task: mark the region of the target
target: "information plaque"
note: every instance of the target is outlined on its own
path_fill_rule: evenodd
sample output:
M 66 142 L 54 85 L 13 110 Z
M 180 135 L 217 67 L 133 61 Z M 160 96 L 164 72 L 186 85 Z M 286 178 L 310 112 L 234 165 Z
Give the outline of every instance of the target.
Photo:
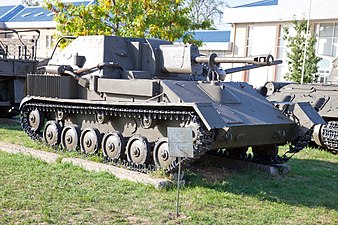
M 168 138 L 169 157 L 184 157 L 193 158 L 193 144 L 192 129 L 188 127 L 184 128 L 170 127 L 167 128 Z

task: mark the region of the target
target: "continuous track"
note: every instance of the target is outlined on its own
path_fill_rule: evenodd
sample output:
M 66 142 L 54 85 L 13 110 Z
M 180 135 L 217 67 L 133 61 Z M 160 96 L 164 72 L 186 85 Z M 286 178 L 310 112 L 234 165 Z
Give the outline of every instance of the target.
M 193 112 L 184 110 L 155 110 L 143 108 L 135 109 L 118 107 L 106 106 L 73 105 L 69 104 L 54 104 L 38 102 L 24 104 L 21 108 L 21 124 L 22 128 L 32 140 L 42 140 L 42 130 L 36 131 L 29 125 L 29 113 L 34 110 L 44 113 L 56 113 L 62 111 L 63 113 L 82 114 L 102 114 L 106 116 L 137 118 L 141 118 L 145 115 L 149 116 L 154 119 L 161 120 L 180 120 L 187 124 L 191 121 L 196 124 L 197 130 L 197 137 L 194 143 L 194 158 L 183 158 L 181 162 L 183 165 L 187 165 L 197 160 L 209 150 L 209 147 L 213 140 L 214 135 L 213 131 L 208 131 L 204 126 L 199 119 Z M 144 164 L 141 165 L 130 162 L 124 159 L 111 159 L 105 156 L 105 160 L 114 164 L 125 167 L 129 169 L 141 172 L 147 172 L 156 170 L 157 168 L 154 163 Z M 174 160 L 166 170 L 169 172 L 173 171 L 177 168 L 178 164 L 177 160 Z M 57 144 L 56 148 L 60 148 L 61 144 Z

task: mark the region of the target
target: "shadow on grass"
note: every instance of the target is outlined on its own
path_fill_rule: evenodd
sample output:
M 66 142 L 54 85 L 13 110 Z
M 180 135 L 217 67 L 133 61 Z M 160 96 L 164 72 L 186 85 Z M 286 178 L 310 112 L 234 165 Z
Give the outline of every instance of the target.
M 281 202 L 290 205 L 301 205 L 312 208 L 321 207 L 325 207 L 331 209 L 338 210 L 338 181 L 338 163 L 334 163 L 326 161 L 302 159 L 293 159 L 287 164 L 291 166 L 291 171 L 287 174 L 279 176 L 273 176 L 254 169 L 230 170 L 224 169 L 223 179 L 219 174 L 214 177 L 218 177 L 217 181 L 211 182 L 205 175 L 195 171 L 189 171 L 187 177 L 189 187 L 203 187 L 220 192 L 227 192 L 240 195 L 252 196 L 261 200 L 276 202 Z
M 9 118 L 11 119 L 5 118 L 0 118 L 0 128 L 4 129 L 13 130 L 22 130 L 20 123 L 20 119 L 19 117 L 15 117 L 13 118 Z

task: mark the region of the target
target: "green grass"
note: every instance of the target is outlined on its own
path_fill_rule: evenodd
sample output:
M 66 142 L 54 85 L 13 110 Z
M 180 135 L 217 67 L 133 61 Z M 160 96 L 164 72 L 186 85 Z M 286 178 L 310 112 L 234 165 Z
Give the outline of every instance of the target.
M 108 173 L 99 173 L 89 172 L 69 164 L 59 163 L 50 165 L 43 162 L 24 155 L 11 155 L 0 151 L 0 224 L 338 224 L 338 156 L 314 149 L 305 149 L 288 162 L 292 169 L 289 174 L 275 177 L 253 170 L 234 171 L 230 170 L 220 170 L 215 182 L 210 182 L 210 177 L 206 178 L 194 170 L 187 170 L 186 175 L 186 186 L 181 189 L 181 216 L 176 220 L 175 215 L 176 189 L 158 190 L 152 187 L 125 181 L 118 180 Z M 50 151 L 53 151 L 29 140 L 23 132 L 19 130 L 17 126 L 0 127 L 0 140 Z

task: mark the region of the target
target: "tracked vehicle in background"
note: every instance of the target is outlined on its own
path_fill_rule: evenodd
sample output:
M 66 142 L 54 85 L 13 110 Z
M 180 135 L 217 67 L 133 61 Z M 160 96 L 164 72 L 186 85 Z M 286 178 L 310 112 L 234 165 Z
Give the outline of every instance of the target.
M 0 117 L 12 117 L 19 114 L 19 105 L 21 101 L 25 96 L 25 83 L 27 74 L 37 72 L 38 61 L 36 59 L 36 44 L 39 38 L 40 33 L 36 30 L 27 30 L 23 31 L 7 30 L 0 33 Z M 27 40 L 20 37 L 20 34 L 25 32 L 36 32 L 36 38 Z M 17 35 L 17 38 L 9 38 L 8 35 Z
M 222 62 L 229 63 L 250 63 L 256 67 L 273 65 L 275 61 L 271 55 L 241 58 L 222 58 L 213 54 L 209 57 L 202 56 L 195 45 L 174 45 L 170 42 L 158 39 L 126 38 L 114 36 L 83 36 L 75 39 L 59 53 L 53 56 L 46 68 L 46 74 L 28 74 L 28 96 L 21 102 L 22 128 L 32 139 L 42 139 L 47 145 L 58 146 L 70 150 L 78 150 L 87 154 L 93 154 L 101 151 L 105 158 L 116 163 L 121 163 L 130 168 L 145 171 L 152 168 L 166 168 L 171 172 L 177 165 L 177 159 L 170 156 L 168 148 L 167 127 L 192 127 L 194 143 L 194 159 L 183 159 L 186 164 L 202 158 L 207 153 L 221 150 L 231 156 L 241 158 L 251 146 L 256 161 L 268 163 L 283 163 L 287 158 L 277 157 L 278 146 L 289 143 L 291 153 L 301 150 L 310 138 L 314 125 L 325 123 L 310 105 L 306 103 L 289 105 L 283 114 L 248 84 L 243 82 L 222 82 L 224 74 L 218 73 L 218 64 Z M 202 63 L 207 63 L 210 70 L 205 76 L 201 75 L 202 71 Z
M 266 91 L 268 100 L 276 103 L 281 102 L 309 102 L 322 117 L 328 125 L 318 126 L 315 131 L 317 138 L 314 139 L 315 143 L 320 146 L 326 148 L 334 154 L 338 154 L 338 58 L 335 58 L 332 62 L 332 66 L 327 84 L 314 83 L 312 84 L 302 84 L 278 82 L 267 82 L 264 87 Z

